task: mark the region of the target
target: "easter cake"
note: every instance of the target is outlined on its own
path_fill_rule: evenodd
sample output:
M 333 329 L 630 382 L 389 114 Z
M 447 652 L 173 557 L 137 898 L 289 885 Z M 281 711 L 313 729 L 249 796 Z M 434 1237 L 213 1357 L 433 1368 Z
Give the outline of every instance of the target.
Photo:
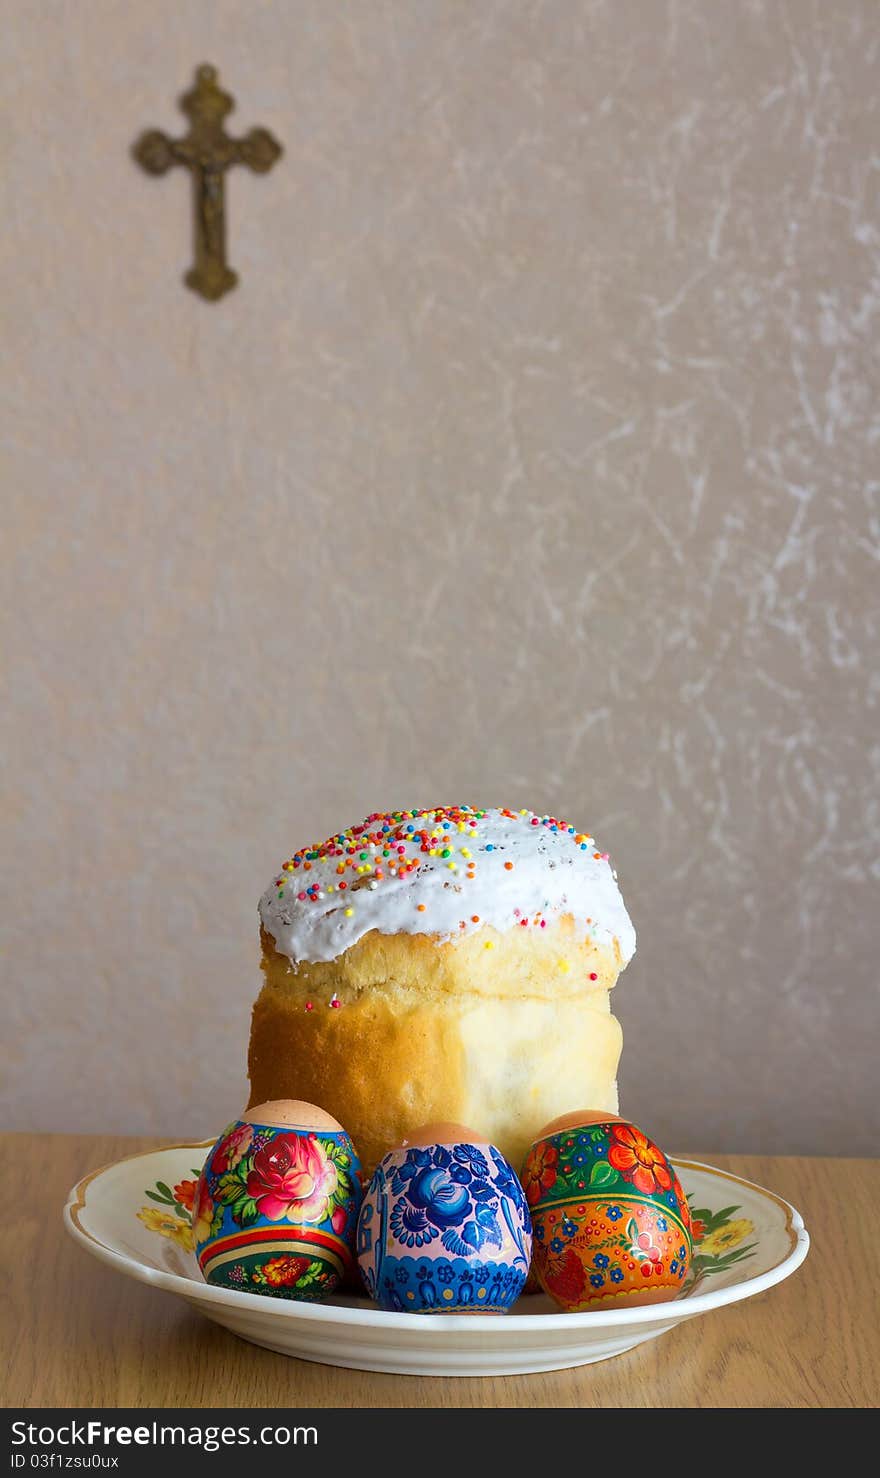
M 249 1051 L 250 1105 L 285 1098 L 319 1103 L 347 1127 L 367 1171 L 415 1126 L 433 1118 L 475 1124 L 517 1166 L 542 1124 L 581 1102 L 615 1114 L 622 1033 L 610 1007 L 610 990 L 635 951 L 635 935 L 607 856 L 590 836 L 555 818 L 521 810 L 460 806 L 377 814 L 315 846 L 299 850 L 279 869 L 260 901 L 263 985 L 253 1009 Z

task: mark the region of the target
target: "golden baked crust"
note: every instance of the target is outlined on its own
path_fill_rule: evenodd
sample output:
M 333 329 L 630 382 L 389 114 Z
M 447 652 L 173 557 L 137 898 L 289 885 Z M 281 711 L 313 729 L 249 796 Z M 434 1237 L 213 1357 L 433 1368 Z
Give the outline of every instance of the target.
M 609 945 L 580 937 L 571 917 L 563 914 L 543 929 L 497 931 L 487 927 L 446 943 L 431 935 L 367 933 L 335 960 L 292 964 L 262 929 L 264 985 L 254 1006 L 249 1049 L 250 1106 L 271 1099 L 300 1098 L 320 1105 L 345 1125 L 367 1170 L 412 1129 L 429 1119 L 450 1119 L 472 1124 L 519 1166 L 536 1132 L 550 1119 L 582 1103 L 611 1113 L 617 1110 L 616 1072 L 621 1048 L 621 1029 L 610 1011 L 610 992 L 623 963 L 616 940 Z

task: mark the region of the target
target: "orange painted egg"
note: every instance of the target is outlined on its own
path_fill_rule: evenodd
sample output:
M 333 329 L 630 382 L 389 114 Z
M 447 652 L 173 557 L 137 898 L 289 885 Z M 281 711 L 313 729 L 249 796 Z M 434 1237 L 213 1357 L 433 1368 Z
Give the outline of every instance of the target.
M 583 1110 L 556 1119 L 542 1130 L 528 1152 L 521 1177 L 533 1222 L 533 1269 L 542 1287 L 565 1312 L 664 1302 L 680 1295 L 693 1252 L 688 1204 L 672 1165 L 663 1152 L 633 1124 L 614 1115 Z

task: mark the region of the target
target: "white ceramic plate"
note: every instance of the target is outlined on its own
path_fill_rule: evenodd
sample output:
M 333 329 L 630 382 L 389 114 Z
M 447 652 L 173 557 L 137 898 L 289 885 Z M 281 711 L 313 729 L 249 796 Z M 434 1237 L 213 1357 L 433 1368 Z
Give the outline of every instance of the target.
M 799 1212 L 772 1193 L 729 1174 L 695 1162 L 674 1160 L 702 1236 L 695 1246 L 694 1266 L 680 1297 L 674 1303 L 563 1315 L 544 1294 L 525 1295 L 508 1315 L 408 1315 L 380 1311 L 364 1297 L 335 1297 L 323 1304 L 299 1303 L 209 1286 L 203 1280 L 192 1252 L 187 1247 L 188 1221 L 174 1209 L 175 1194 L 186 1200 L 186 1183 L 199 1170 L 210 1142 L 165 1148 L 125 1159 L 87 1176 L 72 1189 L 63 1217 L 69 1232 L 88 1252 L 123 1273 L 176 1295 L 244 1339 L 288 1355 L 327 1364 L 391 1373 L 469 1376 L 540 1372 L 595 1362 L 623 1352 L 695 1316 L 764 1291 L 795 1272 L 807 1254 L 810 1240 Z

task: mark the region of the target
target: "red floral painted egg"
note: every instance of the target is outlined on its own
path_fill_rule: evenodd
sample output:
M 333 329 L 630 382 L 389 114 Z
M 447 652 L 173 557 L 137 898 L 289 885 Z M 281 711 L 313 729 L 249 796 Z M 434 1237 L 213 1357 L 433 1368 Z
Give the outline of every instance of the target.
M 354 1240 L 361 1195 L 359 1164 L 349 1136 L 334 1118 L 313 1104 L 285 1100 L 259 1105 L 227 1128 L 209 1153 L 196 1188 L 192 1216 L 193 1236 L 200 1269 L 207 1281 L 228 1288 L 280 1298 L 312 1301 L 324 1298 L 354 1273 Z
M 550 1123 L 541 1132 L 528 1152 L 521 1177 L 531 1212 L 533 1227 L 533 1269 L 543 1289 L 566 1311 L 659 1303 L 679 1296 L 693 1254 L 688 1204 L 672 1165 L 663 1152 L 633 1124 L 612 1115 L 580 1110 Z

